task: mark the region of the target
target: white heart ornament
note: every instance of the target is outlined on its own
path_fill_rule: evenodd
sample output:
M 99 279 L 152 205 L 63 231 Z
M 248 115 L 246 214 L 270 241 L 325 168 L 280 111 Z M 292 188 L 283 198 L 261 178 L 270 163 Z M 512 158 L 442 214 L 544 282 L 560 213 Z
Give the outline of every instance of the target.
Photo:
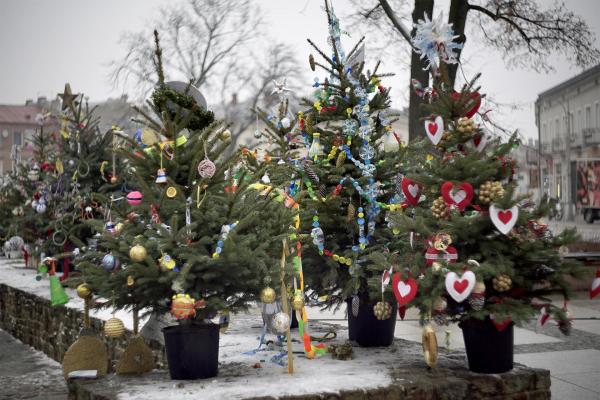
M 448 293 L 455 301 L 459 303 L 463 301 L 468 298 L 472 291 L 476 283 L 476 276 L 472 271 L 466 270 L 459 279 L 458 275 L 456 273 L 451 271 L 446 274 L 445 281 L 445 286 Z
M 444 129 L 444 124 L 443 120 L 441 116 L 436 116 L 434 120 L 429 119 L 425 121 L 425 129 L 427 136 L 435 146 L 441 141 L 443 135 Z
M 407 189 L 412 196 L 416 198 L 419 193 L 419 188 L 418 184 L 414 183 L 416 184 L 409 184 L 407 187 Z
M 458 204 L 465 200 L 467 196 L 466 192 L 463 190 L 459 190 L 451 193 L 451 196 L 455 203 Z
M 515 224 L 518 218 L 519 210 L 517 204 L 509 209 L 501 209 L 495 206 L 496 205 L 491 205 L 489 209 L 490 218 L 497 229 L 502 233 L 506 235 L 511 231 Z

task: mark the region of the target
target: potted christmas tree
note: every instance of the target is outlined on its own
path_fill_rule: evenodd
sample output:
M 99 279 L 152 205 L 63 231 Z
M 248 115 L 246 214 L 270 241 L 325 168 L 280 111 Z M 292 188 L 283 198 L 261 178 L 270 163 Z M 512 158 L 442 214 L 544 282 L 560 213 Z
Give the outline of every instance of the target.
M 409 246 L 405 240 L 397 243 L 404 248 L 399 261 L 411 267 L 410 272 L 417 280 L 415 303 L 419 309 L 425 329 L 424 338 L 433 331 L 432 320 L 440 326 L 457 320 L 463 331 L 469 366 L 472 371 L 484 373 L 501 373 L 513 368 L 513 325 L 525 322 L 538 314 L 541 325 L 550 317 L 556 319 L 562 331 L 568 333 L 570 322 L 566 306 L 568 286 L 564 276 L 578 274 L 578 264 L 561 259 L 559 249 L 576 238 L 571 230 L 554 237 L 540 220 L 547 211 L 542 207 L 536 207 L 528 197 L 515 194 L 517 165 L 510 153 L 520 146 L 517 132 L 505 138 L 491 136 L 488 113 L 478 113 L 483 96 L 475 85 L 475 80 L 465 84 L 460 92 L 454 91 L 446 79 L 446 63 L 455 62 L 452 28 L 438 20 L 432 22 L 427 20 L 419 22 L 413 44 L 428 60 L 434 83 L 432 88 L 415 87 L 428 98 L 426 108 L 428 115 L 423 121 L 426 136 L 431 140 L 430 156 L 421 171 L 409 173 L 405 179 L 418 184 L 428 199 L 415 209 L 414 215 L 392 215 L 392 226 L 402 233 L 400 237 L 411 237 Z M 565 299 L 564 305 L 553 305 L 548 295 L 561 292 Z M 429 366 L 436 363 L 427 352 Z
M 219 326 L 209 320 L 222 310 L 234 312 L 248 308 L 266 286 L 274 286 L 280 273 L 277 261 L 282 239 L 287 236 L 293 214 L 268 196 L 259 196 L 256 191 L 248 191 L 242 153 L 236 150 L 229 156 L 225 154 L 230 144 L 230 135 L 206 108 L 206 102 L 198 90 L 189 84 L 169 83 L 164 80 L 160 50 L 157 39 L 156 62 L 159 80 L 150 104 L 158 118 L 154 118 L 142 111 L 148 124 L 127 147 L 120 150 L 119 155 L 127 160 L 128 170 L 122 173 L 128 193 L 115 193 L 111 198 L 96 196 L 104 204 L 105 220 L 92 223 L 99 230 L 108 227 L 99 238 L 97 250 L 88 252 L 79 264 L 85 282 L 97 293 L 119 308 L 160 312 L 169 311 L 178 323 L 163 329 L 170 373 L 173 379 L 195 379 L 217 375 Z

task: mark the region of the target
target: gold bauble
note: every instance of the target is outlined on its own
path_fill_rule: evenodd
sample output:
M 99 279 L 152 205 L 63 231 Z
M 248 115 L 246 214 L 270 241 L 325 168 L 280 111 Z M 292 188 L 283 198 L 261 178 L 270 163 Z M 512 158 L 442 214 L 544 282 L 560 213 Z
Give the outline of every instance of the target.
M 275 290 L 270 287 L 265 287 L 265 288 L 261 290 L 260 297 L 261 302 L 268 304 L 274 303 L 276 299 L 276 294 Z
M 303 309 L 304 305 L 304 299 L 302 295 L 301 294 L 297 294 L 293 296 L 291 303 L 293 309 L 297 311 L 301 311 Z
M 512 280 L 511 280 L 510 276 L 509 276 L 505 274 L 500 274 L 493 278 L 493 286 L 495 290 L 499 292 L 503 292 L 507 291 L 511 288 L 512 284 Z
M 114 176 L 114 175 L 110 177 L 110 182 L 111 184 L 115 184 L 118 180 L 117 176 Z
M 390 318 L 391 316 L 392 309 L 389 303 L 381 301 L 378 301 L 373 308 L 373 310 L 375 317 L 379 320 L 386 320 Z
M 123 229 L 124 226 L 123 223 L 119 222 L 120 223 L 115 224 L 114 231 L 115 229 L 115 235 L 117 235 L 121 233 Z
M 80 298 L 85 299 L 89 298 L 92 294 L 91 288 L 87 284 L 83 283 L 78 286 L 76 290 L 77 292 L 77 294 Z
M 130 250 L 129 255 L 131 259 L 135 262 L 141 262 L 146 258 L 147 254 L 146 248 L 141 245 L 134 245 Z
M 104 328 L 104 332 L 108 337 L 113 338 L 117 338 L 123 335 L 125 328 L 123 322 L 117 318 L 113 317 L 105 322 Z

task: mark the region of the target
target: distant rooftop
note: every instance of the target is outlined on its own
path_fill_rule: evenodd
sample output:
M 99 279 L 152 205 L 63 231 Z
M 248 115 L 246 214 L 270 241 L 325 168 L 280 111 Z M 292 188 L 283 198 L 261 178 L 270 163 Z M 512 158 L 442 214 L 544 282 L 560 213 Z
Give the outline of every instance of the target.
M 0 123 L 21 124 L 30 124 L 35 123 L 35 119 L 36 115 L 42 111 L 42 107 L 35 105 L 0 105 Z
M 538 95 L 538 99 L 556 94 L 570 87 L 591 77 L 595 76 L 600 77 L 600 64 L 599 64 L 557 85 L 546 90 Z

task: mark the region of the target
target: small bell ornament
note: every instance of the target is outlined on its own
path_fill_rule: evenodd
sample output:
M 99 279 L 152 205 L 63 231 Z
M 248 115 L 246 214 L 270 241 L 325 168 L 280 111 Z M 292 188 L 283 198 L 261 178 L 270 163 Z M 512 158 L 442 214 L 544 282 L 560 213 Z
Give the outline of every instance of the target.
M 156 183 L 166 183 L 167 181 L 167 174 L 165 169 L 164 168 L 160 168 L 157 172 Z
M 399 143 L 395 136 L 393 132 L 389 131 L 385 134 L 383 144 L 385 153 L 393 153 L 398 151 L 400 147 Z
M 314 132 L 313 135 L 313 141 L 309 149 L 309 150 L 308 154 L 309 158 L 313 159 L 324 154 L 322 146 L 320 142 L 320 133 L 318 132 Z

